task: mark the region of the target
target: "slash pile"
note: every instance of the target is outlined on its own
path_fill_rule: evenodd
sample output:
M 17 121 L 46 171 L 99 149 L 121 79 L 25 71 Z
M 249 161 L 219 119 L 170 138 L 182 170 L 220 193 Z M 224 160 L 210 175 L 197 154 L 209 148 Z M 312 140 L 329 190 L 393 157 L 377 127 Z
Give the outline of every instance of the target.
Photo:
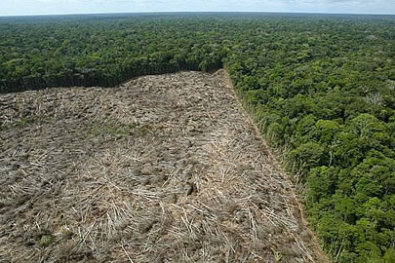
M 212 74 L 193 72 L 141 77 L 116 88 L 60 88 L 14 94 L 0 95 L 0 262 L 204 262 L 322 262 L 321 254 L 304 222 L 294 191 L 235 97 L 223 70 Z

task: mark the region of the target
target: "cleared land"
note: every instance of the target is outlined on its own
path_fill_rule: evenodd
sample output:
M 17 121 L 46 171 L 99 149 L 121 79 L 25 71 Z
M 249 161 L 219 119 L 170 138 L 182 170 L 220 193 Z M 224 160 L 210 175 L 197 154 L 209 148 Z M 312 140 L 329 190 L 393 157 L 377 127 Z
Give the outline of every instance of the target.
M 196 72 L 183 72 L 175 74 L 142 77 L 113 89 L 91 88 L 62 88 L 3 95 L 0 96 L 0 262 L 278 262 L 322 262 L 308 229 L 303 223 L 298 203 L 294 196 L 294 191 L 235 97 L 223 70 L 212 75 Z

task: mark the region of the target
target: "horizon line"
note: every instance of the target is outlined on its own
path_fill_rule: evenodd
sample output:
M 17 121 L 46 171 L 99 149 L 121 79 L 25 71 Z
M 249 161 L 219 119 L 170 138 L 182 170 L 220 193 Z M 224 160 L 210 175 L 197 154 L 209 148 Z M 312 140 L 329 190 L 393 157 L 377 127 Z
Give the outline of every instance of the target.
M 145 12 L 120 12 L 98 13 L 70 13 L 38 14 L 16 15 L 0 15 L 0 18 L 4 18 L 7 17 L 11 18 L 24 17 L 39 17 L 62 16 L 78 16 L 101 15 L 117 15 L 140 14 L 173 14 L 194 13 L 220 13 L 243 14 L 290 14 L 313 15 L 347 15 L 356 16 L 360 15 L 365 16 L 395 16 L 395 13 L 347 13 L 325 12 L 292 12 L 270 11 L 210 11 L 155 11 L 151 12 L 147 11 Z

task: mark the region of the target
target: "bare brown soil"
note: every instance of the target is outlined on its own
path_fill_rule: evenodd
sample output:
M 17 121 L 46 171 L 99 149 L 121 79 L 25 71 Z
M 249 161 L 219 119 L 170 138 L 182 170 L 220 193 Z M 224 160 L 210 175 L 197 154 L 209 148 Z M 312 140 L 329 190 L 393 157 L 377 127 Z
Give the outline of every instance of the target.
M 0 95 L 0 262 L 222 262 L 321 262 L 310 232 L 303 222 L 300 209 L 291 185 L 275 162 L 235 97 L 223 71 L 211 75 L 197 72 L 183 72 L 175 74 L 142 77 L 113 89 L 91 88 L 64 88 Z

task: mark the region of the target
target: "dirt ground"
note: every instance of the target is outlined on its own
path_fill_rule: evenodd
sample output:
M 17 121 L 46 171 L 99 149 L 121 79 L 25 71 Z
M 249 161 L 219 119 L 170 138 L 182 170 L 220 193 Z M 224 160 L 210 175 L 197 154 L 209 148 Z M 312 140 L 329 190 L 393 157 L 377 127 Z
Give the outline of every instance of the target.
M 294 191 L 275 162 L 240 105 L 227 81 L 224 70 L 211 74 L 192 72 L 142 77 L 115 88 L 64 88 L 0 95 L 0 262 L 133 262 L 137 263 L 194 262 L 321 262 L 319 250 L 315 246 L 308 228 L 304 225 Z

